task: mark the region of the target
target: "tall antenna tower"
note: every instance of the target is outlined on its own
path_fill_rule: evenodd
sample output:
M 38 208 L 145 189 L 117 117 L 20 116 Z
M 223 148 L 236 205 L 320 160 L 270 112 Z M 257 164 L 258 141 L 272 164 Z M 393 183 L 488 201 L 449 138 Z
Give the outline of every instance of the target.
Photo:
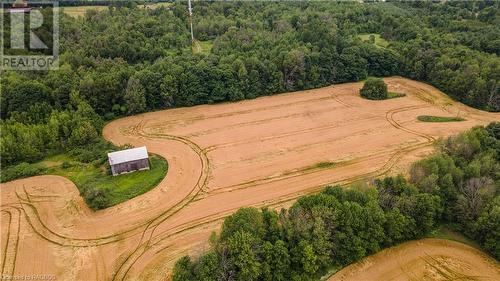
M 192 15 L 192 11 L 191 0 L 188 0 L 188 7 L 189 15 L 190 27 L 192 43 L 194 43 L 195 38 L 194 40 L 193 26 Z

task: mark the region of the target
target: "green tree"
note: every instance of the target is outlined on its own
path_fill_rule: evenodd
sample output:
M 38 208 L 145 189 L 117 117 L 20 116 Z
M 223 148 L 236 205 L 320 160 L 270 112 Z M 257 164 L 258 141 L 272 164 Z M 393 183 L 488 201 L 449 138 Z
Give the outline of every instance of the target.
M 176 281 L 190 281 L 194 280 L 193 269 L 193 265 L 190 258 L 188 256 L 184 256 L 176 262 L 173 271 L 173 280 Z
M 132 114 L 139 113 L 145 111 L 146 107 L 146 103 L 145 92 L 140 82 L 137 78 L 131 77 L 128 81 L 127 86 L 124 97 L 126 109 L 128 114 Z
M 277 240 L 274 245 L 268 241 L 265 242 L 263 246 L 262 261 L 262 279 L 265 280 L 281 281 L 288 280 L 289 273 L 290 267 L 290 256 L 287 248 L 285 242 L 281 240 Z
M 477 221 L 475 229 L 476 237 L 487 251 L 489 251 L 495 258 L 500 259 L 500 246 L 498 242 L 500 239 L 500 196 L 497 196 L 483 212 Z
M 239 232 L 243 232 L 248 233 L 257 238 L 262 239 L 266 232 L 263 218 L 262 214 L 258 209 L 254 208 L 240 208 L 237 212 L 230 216 L 225 219 L 221 229 L 220 238 L 223 241 L 227 239 L 235 234 Z
M 363 87 L 360 92 L 361 96 L 367 99 L 376 100 L 380 100 L 387 99 L 388 95 L 387 86 L 383 80 L 379 78 L 374 78 L 370 77 L 365 82 Z
M 294 250 L 293 258 L 292 259 L 300 273 L 304 273 L 308 276 L 312 277 L 316 273 L 319 268 L 316 254 L 314 252 L 313 246 L 306 241 L 302 239 Z
M 370 33 L 368 42 L 372 44 L 376 43 L 375 42 L 375 37 L 372 33 L 371 35 Z
M 71 134 L 68 140 L 69 144 L 73 147 L 75 147 L 87 144 L 95 140 L 98 136 L 98 134 L 96 130 L 89 121 L 82 121 L 82 122 L 76 125 Z
M 228 239 L 227 243 L 229 252 L 230 259 L 236 268 L 236 280 L 245 281 L 257 280 L 261 273 L 261 264 L 258 259 L 255 249 L 258 243 L 258 240 L 250 234 L 244 231 L 237 231 L 232 237 Z
M 218 257 L 217 252 L 211 251 L 204 254 L 195 266 L 194 271 L 196 277 L 195 280 L 206 281 L 218 281 L 218 275 L 220 270 Z
M 50 93 L 50 89 L 43 84 L 37 81 L 29 81 L 22 79 L 18 79 L 3 89 L 2 98 L 2 116 L 8 118 L 14 112 L 24 112 L 28 111 L 30 107 L 36 104 L 49 101 L 51 104 Z M 51 107 L 46 103 L 45 106 Z

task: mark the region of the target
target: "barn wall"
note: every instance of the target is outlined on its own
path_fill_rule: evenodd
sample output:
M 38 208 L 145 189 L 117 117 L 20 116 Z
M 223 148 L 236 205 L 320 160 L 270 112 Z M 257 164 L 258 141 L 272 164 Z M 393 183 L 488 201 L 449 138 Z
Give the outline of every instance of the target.
M 132 161 L 122 163 L 113 165 L 111 169 L 113 174 L 113 175 L 144 169 L 149 169 L 149 161 L 146 157 L 146 159 L 143 159 Z

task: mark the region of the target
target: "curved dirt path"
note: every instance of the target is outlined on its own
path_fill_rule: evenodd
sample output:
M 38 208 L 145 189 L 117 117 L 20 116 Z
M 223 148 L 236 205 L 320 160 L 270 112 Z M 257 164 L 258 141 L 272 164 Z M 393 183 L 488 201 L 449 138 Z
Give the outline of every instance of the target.
M 424 239 L 408 242 L 381 251 L 347 267 L 330 277 L 328 281 L 408 281 L 417 280 L 428 281 L 462 280 L 495 281 L 500 279 L 500 265 L 496 260 L 469 246 L 455 241 L 436 239 Z
M 163 181 L 153 190 L 119 205 L 93 213 L 86 207 L 73 183 L 59 176 L 40 176 L 6 183 L 1 186 L 2 236 L 2 273 L 9 275 L 32 274 L 54 274 L 61 280 L 161 280 L 167 275 L 175 259 L 184 254 L 196 254 L 206 249 L 207 238 L 211 231 L 217 229 L 223 218 L 243 206 L 270 206 L 276 208 L 288 205 L 298 197 L 319 190 L 328 184 L 345 184 L 406 170 L 407 164 L 431 152 L 434 141 L 477 125 L 500 119 L 500 115 L 475 110 L 454 102 L 431 86 L 404 78 L 393 77 L 385 79 L 391 91 L 405 92 L 407 97 L 383 101 L 370 101 L 359 98 L 357 93 L 362 83 L 349 83 L 318 89 L 260 98 L 241 102 L 173 109 L 127 117 L 111 122 L 103 131 L 104 137 L 116 144 L 146 145 L 149 151 L 165 157 L 169 163 L 169 172 Z M 467 121 L 454 123 L 423 123 L 416 121 L 416 116 L 424 114 L 466 117 Z M 327 166 L 317 165 L 323 162 L 335 163 Z

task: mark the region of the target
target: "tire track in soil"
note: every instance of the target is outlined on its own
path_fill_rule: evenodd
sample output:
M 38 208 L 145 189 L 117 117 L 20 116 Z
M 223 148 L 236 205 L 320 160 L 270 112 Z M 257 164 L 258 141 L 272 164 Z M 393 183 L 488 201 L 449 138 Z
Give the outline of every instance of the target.
M 37 209 L 24 185 L 23 190 L 24 195 L 19 194 L 16 189 L 16 194 L 21 206 L 17 212 L 23 211 L 27 220 L 33 231 L 43 239 L 50 242 L 61 246 L 82 247 L 89 247 L 103 245 L 119 241 L 138 234 L 141 228 L 145 225 L 139 244 L 134 252 L 140 249 L 140 245 L 149 230 L 150 234 L 146 241 L 146 246 L 152 238 L 156 227 L 172 215 L 178 212 L 194 199 L 197 194 L 203 190 L 207 180 L 206 176 L 209 172 L 209 161 L 206 155 L 198 145 L 185 138 L 167 135 L 156 136 L 156 138 L 168 139 L 181 142 L 192 148 L 200 158 L 202 169 L 197 184 L 185 198 L 161 214 L 151 220 L 131 229 L 102 238 L 92 238 L 88 239 L 82 238 L 73 238 L 58 234 L 46 226 L 41 219 Z M 143 133 L 143 128 L 146 123 L 141 121 L 137 125 L 133 127 L 130 133 L 148 138 L 151 137 Z M 125 262 L 129 261 L 130 255 Z M 15 236 L 19 237 L 18 232 Z M 16 230 L 19 232 L 19 228 Z
M 221 127 L 204 130 L 191 133 L 181 136 L 187 138 L 198 137 L 203 136 L 218 132 L 223 131 L 230 129 L 239 128 L 250 125 L 250 126 L 264 124 L 268 123 L 271 121 L 283 120 L 288 119 L 299 117 L 312 116 L 316 116 L 320 115 L 324 113 L 330 112 L 339 106 L 331 106 L 333 107 L 328 107 L 324 109 L 313 112 L 303 112 L 280 116 L 252 121 L 242 122 L 229 125 Z M 162 127 L 160 126 L 154 126 L 157 127 Z
M 353 106 L 345 102 L 340 99 L 338 94 L 331 94 L 331 97 L 337 102 L 347 108 L 353 108 Z
M 24 198 L 16 191 L 16 195 L 20 202 L 23 211 L 32 229 L 45 240 L 61 246 L 86 247 L 103 245 L 119 241 L 136 235 L 142 232 L 142 236 L 141 240 L 144 239 L 145 233 L 152 228 L 155 229 L 157 225 L 172 215 L 176 213 L 194 198 L 203 188 L 206 184 L 207 176 L 208 159 L 199 146 L 189 140 L 181 137 L 171 136 L 161 136 L 161 138 L 182 142 L 192 148 L 199 157 L 202 164 L 202 171 L 199 176 L 197 183 L 186 197 L 182 200 L 155 217 L 139 225 L 127 230 L 107 236 L 98 238 L 76 238 L 58 234 L 44 224 L 36 207 L 33 203 L 25 188 L 23 188 Z M 137 125 L 133 127 L 131 132 L 144 137 L 151 138 L 141 132 L 145 124 L 142 120 Z
M 269 110 L 292 106 L 299 104 L 307 103 L 317 101 L 329 100 L 333 98 L 330 96 L 324 96 L 324 97 L 302 100 L 288 103 L 284 103 L 270 106 L 265 106 L 254 109 L 243 110 L 230 112 L 225 113 L 215 114 L 211 116 L 204 116 L 204 115 L 186 118 L 176 119 L 158 123 L 155 123 L 155 126 L 161 127 L 176 124 L 180 122 L 184 124 L 190 122 L 201 120 L 206 120 L 232 116 L 251 113 Z M 307 91 L 313 91 L 312 89 Z
M 189 146 L 199 155 L 202 166 L 202 172 L 200 173 L 200 177 L 197 184 L 192 191 L 196 189 L 196 191 L 191 193 L 178 204 L 172 208 L 172 212 L 162 214 L 156 218 L 149 224 L 146 227 L 140 241 L 135 249 L 125 260 L 119 267 L 112 280 L 123 280 L 131 267 L 149 246 L 150 242 L 153 238 L 154 233 L 157 227 L 163 222 L 189 204 L 199 193 L 203 191 L 207 183 L 210 170 L 209 160 L 207 156 L 197 144 L 183 137 L 161 134 L 153 134 L 149 135 L 144 132 L 145 123 L 143 121 L 142 126 L 136 127 L 135 134 L 148 138 L 154 136 L 155 140 L 159 138 L 164 139 L 175 140 L 180 141 Z M 150 232 L 149 237 L 143 242 L 145 236 L 148 231 Z M 125 271 L 122 270 L 123 267 L 126 267 Z M 202 181 L 200 186 L 200 181 Z M 179 206 L 179 208 L 175 207 Z
M 145 124 L 142 121 L 135 126 L 131 132 L 133 134 L 142 136 L 150 139 L 152 135 L 156 138 L 161 138 L 180 141 L 190 146 L 199 156 L 202 152 L 201 148 L 194 143 L 185 138 L 161 134 L 157 134 L 149 135 L 142 132 L 143 128 Z M 143 240 L 146 233 L 152 226 L 152 230 L 147 241 L 144 245 L 149 246 L 150 242 L 153 237 L 154 231 L 159 224 L 178 211 L 187 205 L 190 202 L 186 202 L 186 204 L 182 205 L 179 209 L 170 214 L 166 216 L 160 216 L 155 219 L 148 224 L 143 232 L 142 236 L 141 241 Z M 29 204 L 27 202 L 23 202 L 23 198 L 18 195 L 19 198 L 23 206 L 23 212 L 24 210 L 29 218 L 28 212 L 24 209 L 24 205 L 27 205 L 33 208 L 33 210 L 36 214 L 37 220 L 42 226 L 52 234 L 58 237 L 65 239 L 67 238 L 51 231 L 51 230 L 46 227 L 40 219 L 37 211 L 35 206 L 31 204 L 31 199 L 29 199 L 29 195 L 27 194 L 26 190 L 24 190 L 28 200 Z M 119 241 L 112 238 L 121 234 L 123 240 L 131 236 L 123 236 L 124 232 L 121 233 L 108 237 L 112 240 L 108 241 L 97 241 L 93 242 L 91 246 L 101 245 L 114 242 Z M 70 246 L 79 246 L 84 247 L 89 246 L 88 242 L 95 239 L 77 239 L 72 238 L 72 240 L 76 240 L 80 241 L 87 242 L 82 244 L 77 242 L 76 241 L 77 245 L 74 244 Z M 404 128 L 391 118 L 396 111 L 389 116 L 388 120 L 391 124 L 398 128 Z M 139 253 L 136 259 L 130 260 L 131 255 L 127 260 L 134 261 L 130 263 L 133 265 L 135 262 L 142 254 L 140 250 L 143 247 L 139 246 L 134 253 L 136 252 Z M 285 200 L 281 200 L 277 203 L 282 203 L 295 198 L 292 197 Z M 219 220 L 225 216 L 225 214 L 220 217 L 216 217 L 215 220 Z M 44 235 L 40 235 L 42 236 L 50 241 L 51 239 Z M 98 240 L 107 240 L 102 238 Z M 206 158 L 207 164 L 209 160 Z M 65 245 L 62 241 L 61 245 Z M 119 275 L 115 275 L 115 277 L 119 277 Z M 130 234 L 135 236 L 135 233 Z M 413 106 L 408 108 L 414 108 Z M 398 110 L 399 112 L 404 110 Z M 199 224 L 195 224 L 193 227 Z M 32 225 L 33 229 L 35 227 Z M 413 131 L 409 131 L 413 133 Z M 200 191 L 203 189 L 202 187 Z M 211 222 L 212 220 L 208 221 Z M 126 277 L 126 271 L 125 274 Z
M 270 140 L 272 140 L 289 137 L 290 136 L 299 135 L 312 132 L 321 131 L 328 129 L 339 128 L 351 121 L 366 121 L 373 120 L 381 118 L 380 116 L 373 116 L 366 118 L 358 118 L 347 120 L 342 122 L 338 122 L 334 124 L 310 128 L 303 129 L 269 136 L 265 137 L 256 138 L 234 142 L 223 143 L 221 144 L 209 146 L 203 149 L 204 152 L 210 152 L 216 149 L 225 148 L 240 145 Z
M 204 198 L 217 194 L 226 192 L 230 192 L 251 187 L 258 185 L 281 180 L 286 178 L 290 178 L 299 177 L 303 175 L 315 173 L 320 171 L 329 169 L 338 168 L 340 165 L 334 165 L 334 167 L 324 168 L 310 169 L 306 172 L 302 171 L 296 171 L 289 173 L 285 173 L 275 176 L 271 176 L 263 179 L 259 179 L 246 182 L 226 187 L 219 188 L 215 188 L 207 194 Z M 387 111 L 386 115 L 386 119 L 391 125 L 397 129 L 422 137 L 429 143 L 433 143 L 436 139 L 434 137 L 415 131 L 409 129 L 401 125 L 393 119 L 394 114 L 405 111 L 410 110 L 424 108 L 429 106 L 423 105 L 417 106 L 411 106 L 400 108 L 395 109 Z M 387 154 L 387 150 L 379 153 L 370 155 L 356 159 L 351 160 L 346 163 L 338 163 L 341 165 L 352 164 L 378 156 Z M 415 144 L 417 148 L 421 148 L 421 144 Z M 303 132 L 301 130 L 296 132 Z M 203 198 L 197 198 L 198 200 Z
M 409 146 L 401 149 L 394 153 L 386 163 L 378 170 L 337 182 L 320 184 L 308 189 L 303 190 L 283 199 L 283 196 L 277 200 L 272 200 L 251 205 L 255 207 L 263 206 L 278 205 L 295 200 L 301 196 L 315 192 L 322 189 L 327 185 L 332 184 L 339 184 L 345 186 L 360 180 L 383 176 L 389 172 L 394 165 L 406 154 L 414 150 L 428 146 L 434 143 L 435 138 L 429 135 L 406 128 L 399 124 L 393 117 L 396 113 L 414 109 L 424 108 L 429 106 L 409 106 L 401 108 L 390 110 L 386 113 L 386 118 L 389 123 L 396 128 L 421 137 L 426 138 L 426 142 Z M 127 259 L 119 268 L 117 272 L 113 277 L 113 281 L 121 280 L 125 280 L 128 273 L 138 259 L 154 246 L 159 246 L 161 242 L 169 238 L 173 235 L 182 233 L 186 231 L 221 219 L 233 213 L 237 209 L 233 209 L 226 212 L 206 216 L 196 220 L 178 226 L 179 230 L 171 233 L 172 229 L 170 229 L 158 234 L 154 238 L 151 234 L 147 242 L 141 244 Z
M 424 252 L 425 256 L 421 258 L 425 263 L 426 264 L 435 270 L 435 271 L 439 276 L 440 277 L 445 278 L 445 280 L 471 280 L 469 281 L 480 280 L 480 276 L 472 276 L 463 274 L 456 271 L 451 268 L 445 263 L 436 259 L 436 258 L 429 254 Z
M 129 266 L 125 271 L 127 272 L 112 280 L 125 280 L 127 274 L 137 260 L 149 250 L 155 247 L 160 247 L 163 242 L 168 243 L 167 239 L 198 227 L 219 221 L 232 214 L 239 208 L 236 209 L 232 209 L 225 212 L 206 216 L 188 223 L 182 224 L 175 228 L 160 233 L 153 238 L 158 241 L 156 241 L 141 245 L 139 252 L 135 252 L 133 257 L 134 263 L 127 265 Z M 403 155 L 412 150 L 408 150 L 395 154 L 380 170 L 363 175 L 340 181 L 322 184 L 312 188 L 306 189 L 287 197 L 280 197 L 279 200 L 269 200 L 248 206 L 257 207 L 268 207 L 277 206 L 295 200 L 304 195 L 320 191 L 327 185 L 340 184 L 338 185 L 346 186 L 360 180 L 365 179 L 382 176 L 391 170 L 391 169 Z M 416 149 L 421 148 L 422 146 L 413 148 Z M 154 252 L 157 254 L 162 250 Z M 168 248 L 168 245 L 163 248 Z M 179 231 L 175 229 L 180 228 Z
M 419 132 L 404 127 L 394 120 L 394 114 L 401 112 L 415 109 L 419 109 L 431 107 L 428 105 L 418 105 L 416 106 L 410 106 L 397 109 L 389 110 L 386 114 L 386 119 L 391 125 L 397 129 L 402 130 L 409 133 L 422 137 L 428 141 L 429 142 L 435 142 L 436 140 L 433 136 Z
M 113 276 L 113 280 L 122 280 L 126 278 L 127 274 L 141 256 L 154 246 L 166 240 L 176 234 L 181 234 L 204 224 L 222 219 L 233 211 L 223 214 L 210 215 L 198 220 L 189 222 L 189 225 L 183 225 L 174 233 L 160 233 L 154 236 L 157 226 L 164 222 L 167 218 L 176 213 L 192 202 L 196 195 L 202 192 L 204 185 L 200 185 L 200 181 L 205 173 L 204 184 L 206 184 L 207 176 L 210 170 L 208 158 L 203 150 L 193 142 L 185 138 L 175 136 L 147 134 L 143 131 L 145 124 L 142 120 L 128 132 L 132 135 L 153 139 L 163 138 L 182 142 L 190 146 L 198 155 L 202 163 L 202 169 L 198 182 L 185 198 L 158 216 L 147 221 L 136 227 L 109 236 L 92 239 L 75 238 L 65 237 L 54 232 L 46 227 L 41 220 L 36 207 L 30 199 L 30 195 L 24 189 L 26 198 L 22 197 L 16 190 L 16 195 L 20 201 L 21 208 L 15 208 L 20 216 L 22 211 L 35 232 L 49 242 L 58 243 L 36 231 L 38 227 L 44 229 L 49 235 L 53 235 L 65 243 L 59 244 L 63 246 L 84 247 L 101 245 L 118 241 L 142 232 L 141 242 L 133 253 L 128 256 L 127 261 L 120 265 L 118 271 Z M 427 140 L 426 142 L 402 149 L 391 156 L 389 160 L 377 171 L 342 180 L 337 182 L 344 185 L 360 179 L 384 175 L 408 152 L 430 145 L 435 141 L 434 137 L 406 128 L 393 119 L 393 115 L 406 110 L 422 108 L 427 106 L 410 106 L 391 110 L 386 113 L 386 119 L 393 127 L 419 136 Z M 305 194 L 323 189 L 324 185 L 305 189 L 286 197 L 282 197 L 261 202 L 255 205 L 276 205 L 293 200 Z M 253 112 L 255 110 L 245 110 L 237 112 L 225 113 L 207 117 L 203 116 L 169 121 L 173 122 L 211 118 L 216 118 Z M 321 98 L 271 106 L 264 109 L 260 108 L 256 111 L 266 110 L 272 108 L 281 108 L 289 105 L 309 102 L 313 100 L 325 100 L 333 97 L 323 97 Z M 36 228 L 29 218 L 33 218 L 40 224 Z M 206 160 L 207 168 L 203 163 L 203 156 Z M 33 213 L 29 214 L 26 210 L 31 208 Z M 342 104 L 342 101 L 338 100 L 334 97 L 336 101 Z M 20 219 L 17 229 L 19 231 Z M 4 268 L 5 263 L 2 267 L 2 273 Z M 342 105 L 349 107 L 346 103 Z M 11 230 L 9 226 L 9 236 Z M 76 241 L 76 245 L 71 244 Z M 119 238 L 116 236 L 124 236 Z
M 112 235 L 99 238 L 74 238 L 61 235 L 51 230 L 43 223 L 37 210 L 25 189 L 24 191 L 27 199 L 24 199 L 16 193 L 22 206 L 22 209 L 34 231 L 48 241 L 64 246 L 82 247 L 104 245 L 128 238 L 137 234 L 144 225 L 146 226 L 142 233 L 142 240 L 146 232 L 152 227 L 156 228 L 157 225 L 173 214 L 184 207 L 185 200 L 192 196 L 191 192 L 185 199 L 162 214 L 150 221 L 131 229 L 116 233 Z M 181 141 L 191 147 L 202 158 L 202 166 L 209 161 L 204 151 L 197 145 L 186 138 L 176 136 L 161 134 L 148 135 L 143 132 L 145 123 L 142 119 L 137 125 L 132 127 L 132 130 L 124 134 L 131 135 L 139 135 L 148 138 L 152 136 L 173 140 Z M 217 118 L 242 114 L 258 111 L 278 108 L 316 101 L 329 99 L 332 97 L 322 97 L 318 99 L 310 99 L 289 103 L 275 105 L 254 110 L 246 110 L 216 115 L 207 118 Z M 206 117 L 196 117 L 188 120 L 204 119 Z M 197 186 L 203 192 L 203 186 L 199 187 L 199 180 Z M 176 206 L 180 204 L 182 206 L 176 211 Z M 168 214 L 168 212 L 173 210 L 172 214 Z M 34 216 L 37 220 L 32 220 Z M 205 178 L 204 184 L 207 183 Z M 197 191 L 193 197 L 197 195 Z
M 20 211 L 13 207 L 9 207 L 1 210 L 1 212 L 8 214 L 9 217 L 7 235 L 7 239 L 5 249 L 1 250 L 3 251 L 2 267 L 1 272 L 2 276 L 14 276 L 15 266 L 17 258 L 18 247 L 20 235 L 20 231 L 21 221 Z

